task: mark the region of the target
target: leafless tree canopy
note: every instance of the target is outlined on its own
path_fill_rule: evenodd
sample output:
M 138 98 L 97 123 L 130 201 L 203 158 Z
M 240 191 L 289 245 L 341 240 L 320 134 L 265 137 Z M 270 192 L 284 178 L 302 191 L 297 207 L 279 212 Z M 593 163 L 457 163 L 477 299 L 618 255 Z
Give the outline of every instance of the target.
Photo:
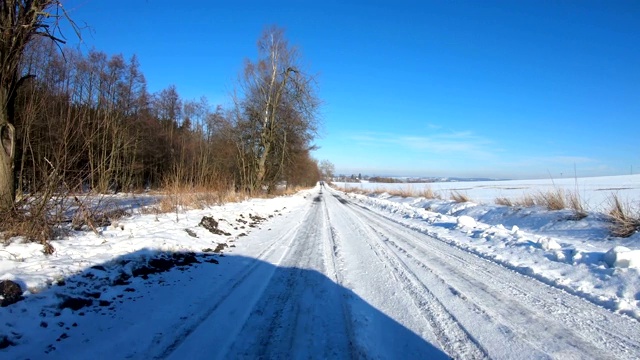
M 280 180 L 294 176 L 288 169 L 297 161 L 307 162 L 312 141 L 317 129 L 317 110 L 320 102 L 316 95 L 313 77 L 306 73 L 301 66 L 297 49 L 289 45 L 282 29 L 272 27 L 267 29 L 257 43 L 259 57 L 255 62 L 247 61 L 240 85 L 244 97 L 236 102 L 237 141 L 241 166 L 239 180 L 248 190 L 255 191 L 265 186 L 270 189 Z
M 20 195 L 45 194 L 44 199 L 62 191 L 94 191 L 100 193 L 156 187 L 179 186 L 185 188 L 239 190 L 253 192 L 274 189 L 279 182 L 291 185 L 313 185 L 319 178 L 318 164 L 310 155 L 317 124 L 316 114 L 319 102 L 315 94 L 313 78 L 303 72 L 295 49 L 288 45 L 281 30 L 270 28 L 258 42 L 260 58 L 255 62 L 248 62 L 240 83 L 241 95 L 236 100 L 236 106 L 229 109 L 211 106 L 205 98 L 190 100 L 182 99 L 173 84 L 156 93 L 149 93 L 137 57 L 126 59 L 121 55 L 110 56 L 94 49 L 85 54 L 76 50 L 60 49 L 50 37 L 35 38 L 23 48 L 16 74 L 29 76 L 15 92 L 15 115 L 4 126 L 12 129 L 11 137 L 3 135 L 2 142 L 5 153 L 11 152 L 12 158 L 6 162 L 14 171 L 9 178 L 18 180 L 10 186 Z

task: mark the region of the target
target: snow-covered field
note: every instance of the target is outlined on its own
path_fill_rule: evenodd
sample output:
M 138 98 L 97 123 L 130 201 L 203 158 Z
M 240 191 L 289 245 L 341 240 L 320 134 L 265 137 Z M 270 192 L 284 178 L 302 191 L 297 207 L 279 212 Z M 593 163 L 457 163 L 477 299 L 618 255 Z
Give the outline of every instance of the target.
M 632 175 L 601 177 L 575 178 L 568 177 L 552 179 L 491 181 L 457 182 L 411 183 L 397 183 L 387 184 L 362 182 L 364 183 L 336 183 L 336 185 L 342 187 L 374 191 L 393 190 L 400 190 L 418 193 L 429 188 L 440 195 L 447 200 L 454 191 L 468 196 L 474 203 L 493 205 L 497 198 L 506 197 L 515 201 L 524 197 L 561 189 L 565 191 L 578 194 L 586 209 L 593 211 L 604 211 L 609 207 L 611 196 L 616 195 L 623 200 L 632 202 L 640 207 L 640 174 Z
M 0 247 L 0 280 L 13 280 L 22 286 L 24 300 L 0 309 L 0 358 L 179 358 L 280 357 L 331 358 L 356 357 L 393 358 L 511 358 L 556 357 L 636 358 L 640 353 L 640 234 L 624 239 L 610 237 L 605 216 L 597 210 L 611 190 L 634 204 L 640 197 L 640 175 L 578 180 L 580 192 L 590 203 L 588 216 L 577 221 L 570 210 L 550 211 L 540 208 L 521 208 L 493 205 L 495 197 L 520 197 L 555 185 L 537 181 L 429 184 L 434 191 L 464 191 L 474 202 L 395 197 L 385 194 L 360 195 L 319 187 L 286 197 L 253 200 L 176 213 L 144 214 L 136 204 L 149 205 L 149 200 L 123 196 L 110 198 L 134 214 L 99 229 L 101 233 L 73 232 L 66 238 L 52 241 L 54 255 L 44 255 L 40 244 L 24 244 L 18 239 Z M 575 189 L 574 179 L 554 183 Z M 374 189 L 389 185 L 349 184 Z M 201 225 L 204 216 L 213 220 Z M 419 191 L 425 185 L 410 185 Z

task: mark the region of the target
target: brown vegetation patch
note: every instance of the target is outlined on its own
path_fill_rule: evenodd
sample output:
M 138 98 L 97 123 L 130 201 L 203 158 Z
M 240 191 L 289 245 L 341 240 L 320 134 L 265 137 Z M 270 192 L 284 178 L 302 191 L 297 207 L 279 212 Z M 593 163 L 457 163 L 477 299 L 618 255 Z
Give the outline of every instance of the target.
M 535 198 L 533 196 L 529 195 L 525 195 L 514 203 L 514 205 L 524 207 L 531 207 L 536 206 Z
M 495 204 L 512 207 L 516 206 L 521 207 L 526 207 L 541 206 L 553 211 L 558 210 L 570 209 L 574 211 L 574 215 L 571 220 L 580 220 L 587 216 L 587 212 L 584 207 L 582 199 L 577 191 L 571 192 L 567 192 L 562 189 L 557 189 L 544 192 L 540 192 L 535 195 L 525 195 L 518 199 L 514 200 L 504 197 L 495 198 Z
M 426 199 L 440 199 L 443 197 L 438 193 L 434 192 L 431 187 L 427 186 L 427 187 L 417 194 L 420 196 Z
M 610 209 L 608 214 L 611 222 L 610 230 L 612 235 L 618 237 L 630 237 L 640 230 L 640 211 L 637 209 L 634 210 L 629 203 L 623 203 L 615 193 L 610 199 Z
M 462 203 L 469 202 L 471 201 L 468 195 L 461 193 L 458 191 L 452 191 L 450 197 L 450 199 L 458 203 Z
M 49 241 L 55 237 L 54 229 L 56 222 L 50 219 L 46 216 L 42 214 L 33 214 L 27 211 L 12 209 L 8 211 L 0 214 L 0 218 L 4 218 L 0 225 L 0 229 L 5 245 L 13 238 L 22 237 L 28 241 L 39 243 L 43 245 L 43 252 L 46 254 L 52 254 L 54 250 Z
M 560 189 L 556 189 L 545 192 L 541 192 L 535 195 L 535 203 L 545 207 L 549 210 L 562 210 L 567 208 L 567 204 L 565 200 L 564 192 Z
M 495 204 L 505 206 L 511 207 L 515 205 L 514 204 L 509 198 L 503 197 L 499 197 L 495 199 Z

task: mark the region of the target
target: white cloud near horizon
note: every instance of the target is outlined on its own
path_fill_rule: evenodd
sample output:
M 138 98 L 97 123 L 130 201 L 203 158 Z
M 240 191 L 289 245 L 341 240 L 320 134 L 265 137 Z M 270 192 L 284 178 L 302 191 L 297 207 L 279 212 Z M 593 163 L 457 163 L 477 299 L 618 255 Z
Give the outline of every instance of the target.
M 547 157 L 538 159 L 541 161 L 557 163 L 564 164 L 578 164 L 593 163 L 598 161 L 591 158 L 580 156 L 553 156 L 551 157 Z
M 485 158 L 494 157 L 496 150 L 490 140 L 477 136 L 469 131 L 464 131 L 460 132 L 440 133 L 422 136 L 386 133 L 373 133 L 371 132 L 348 136 L 351 140 L 355 141 L 364 146 L 376 146 L 387 145 L 405 149 L 414 152 L 446 154 L 460 154 L 474 158 Z

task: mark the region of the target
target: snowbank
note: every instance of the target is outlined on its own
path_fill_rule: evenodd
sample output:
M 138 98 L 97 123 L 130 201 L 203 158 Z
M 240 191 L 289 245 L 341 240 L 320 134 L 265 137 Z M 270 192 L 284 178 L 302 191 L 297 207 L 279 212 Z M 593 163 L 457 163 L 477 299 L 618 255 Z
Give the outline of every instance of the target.
M 626 247 L 622 246 L 616 246 L 605 253 L 603 259 L 609 267 L 624 268 L 640 268 L 640 250 L 632 250 Z
M 446 200 L 393 196 L 387 193 L 381 195 L 371 194 L 367 196 L 349 193 L 348 198 L 410 227 L 521 273 L 562 289 L 614 311 L 622 313 L 640 320 L 640 233 L 626 239 L 611 237 L 609 230 L 609 224 L 605 216 L 598 212 L 589 212 L 587 217 L 578 220 L 571 210 L 549 211 L 541 207 L 523 208 L 481 204 L 470 202 L 462 203 Z M 621 184 L 620 181 L 629 181 L 629 177 L 611 178 L 608 185 L 605 178 L 591 180 L 595 189 L 636 188 L 640 176 L 633 176 L 631 184 Z M 488 184 L 464 184 L 466 188 L 480 188 L 485 197 L 494 199 L 502 195 L 502 182 L 491 182 L 494 192 L 489 196 Z

